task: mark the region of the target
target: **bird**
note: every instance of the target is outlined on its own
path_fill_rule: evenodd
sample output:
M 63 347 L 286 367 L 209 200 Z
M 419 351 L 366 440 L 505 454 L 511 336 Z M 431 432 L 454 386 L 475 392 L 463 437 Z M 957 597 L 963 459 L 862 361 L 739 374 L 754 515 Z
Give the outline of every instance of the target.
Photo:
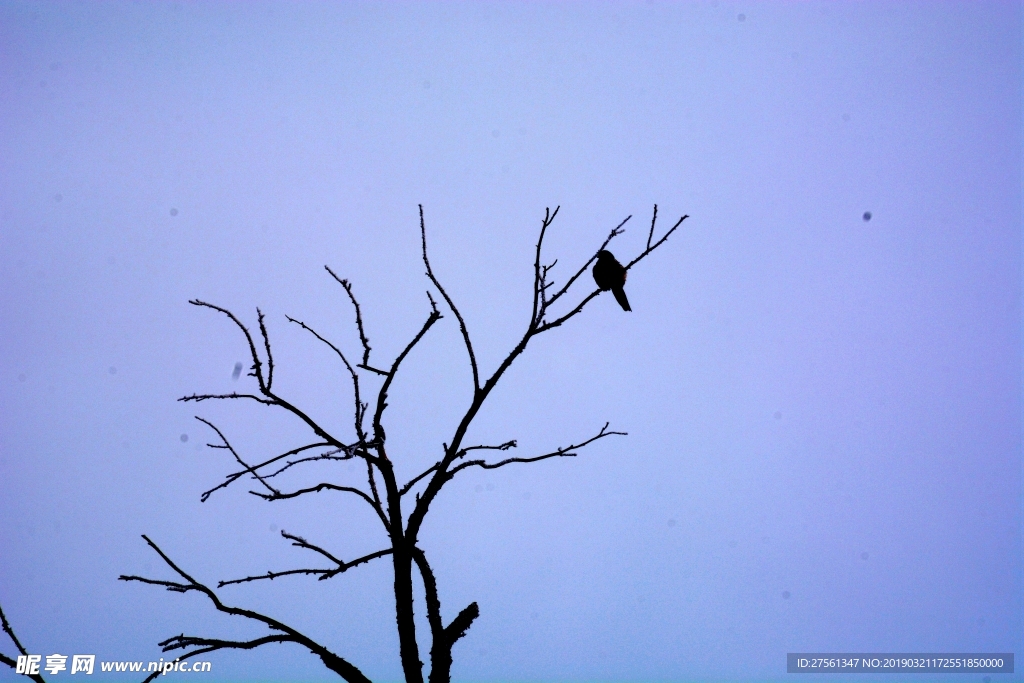
M 626 281 L 627 273 L 626 269 L 617 261 L 612 253 L 606 250 L 602 250 L 597 253 L 597 261 L 592 271 L 594 279 L 599 289 L 603 291 L 611 290 L 616 300 L 624 311 L 631 311 L 630 306 L 623 287 Z

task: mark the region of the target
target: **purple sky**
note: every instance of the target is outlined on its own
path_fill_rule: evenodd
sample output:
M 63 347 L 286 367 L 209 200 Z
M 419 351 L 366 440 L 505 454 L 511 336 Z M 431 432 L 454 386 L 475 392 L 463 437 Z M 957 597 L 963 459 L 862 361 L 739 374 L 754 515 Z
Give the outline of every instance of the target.
M 340 431 L 351 405 L 343 367 L 284 316 L 304 319 L 353 355 L 360 350 L 347 297 L 322 266 L 354 282 L 377 360 L 388 364 L 427 316 L 416 205 L 424 204 L 433 266 L 464 314 L 485 371 L 506 355 L 529 317 L 532 252 L 545 207 L 562 205 L 546 245 L 559 281 L 591 255 L 614 225 L 634 215 L 611 249 L 625 262 L 642 249 L 655 202 L 661 227 L 691 216 L 666 244 L 629 274 L 630 315 L 602 295 L 569 325 L 535 340 L 492 397 L 471 434 L 475 442 L 517 440 L 523 457 L 586 438 L 607 422 L 630 435 L 593 444 L 577 458 L 465 474 L 448 486 L 429 515 L 422 542 L 437 571 L 446 616 L 475 599 L 482 615 L 455 651 L 455 681 L 783 681 L 786 652 L 1023 652 L 1021 419 L 1021 5 L 1017 3 L 324 3 L 0 2 L 0 541 L 0 602 L 30 652 L 97 655 L 98 660 L 158 660 L 157 642 L 179 633 L 240 638 L 264 632 L 216 613 L 202 599 L 115 580 L 123 573 L 173 578 L 139 536 L 144 533 L 204 582 L 308 565 L 311 558 L 279 537 L 282 528 L 351 558 L 383 547 L 380 530 L 358 502 L 331 495 L 264 504 L 239 484 L 200 502 L 198 497 L 235 468 L 194 414 L 214 421 L 252 460 L 302 442 L 299 425 L 257 405 L 176 403 L 183 394 L 251 389 L 252 378 L 231 379 L 235 362 L 248 362 L 243 338 L 222 316 L 187 305 L 193 297 L 228 307 L 254 327 L 257 305 L 267 314 L 282 393 Z M 378 561 L 324 583 L 297 577 L 221 590 L 226 603 L 262 609 L 312 635 L 380 681 L 400 679 L 388 562 Z M 469 399 L 470 379 L 454 316 L 446 316 L 417 350 L 392 393 L 387 435 L 400 472 L 410 476 L 435 460 Z M 289 645 L 211 656 L 215 680 L 331 680 L 315 656 Z M 913 681 L 981 681 L 981 676 L 917 676 Z M 357 481 L 342 465 L 334 480 Z

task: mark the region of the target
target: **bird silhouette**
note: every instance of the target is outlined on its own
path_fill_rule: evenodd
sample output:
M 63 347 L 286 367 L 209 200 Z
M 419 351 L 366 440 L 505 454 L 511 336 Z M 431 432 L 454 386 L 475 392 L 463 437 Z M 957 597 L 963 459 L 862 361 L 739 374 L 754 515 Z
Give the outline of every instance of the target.
M 632 311 L 624 290 L 627 275 L 627 271 L 615 258 L 612 253 L 606 250 L 600 250 L 597 255 L 597 261 L 592 271 L 594 279 L 600 290 L 605 291 L 611 290 L 616 300 L 624 311 Z

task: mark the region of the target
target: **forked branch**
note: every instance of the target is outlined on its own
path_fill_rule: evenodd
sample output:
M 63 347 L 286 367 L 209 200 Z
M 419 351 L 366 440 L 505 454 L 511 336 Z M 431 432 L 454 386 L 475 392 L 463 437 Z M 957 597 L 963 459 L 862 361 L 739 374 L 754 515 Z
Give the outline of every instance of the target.
M 422 255 L 428 277 L 441 294 L 459 322 L 460 329 L 468 353 L 473 376 L 474 395 L 481 391 L 477 362 L 466 324 L 463 318 L 451 298 L 435 276 L 432 270 L 427 253 L 427 249 L 423 206 L 419 205 L 422 246 Z
M 495 450 L 504 451 L 517 446 L 516 440 L 511 440 L 502 444 L 496 446 L 486 445 L 480 445 L 468 447 L 463 449 L 456 455 L 456 459 L 463 457 L 470 451 L 477 450 Z M 400 491 L 400 495 L 404 496 L 417 483 L 441 466 L 441 461 L 438 461 L 405 484 Z
M 249 473 L 269 490 L 273 495 L 280 495 L 279 491 L 271 486 L 257 473 L 255 468 L 251 467 L 246 463 L 242 459 L 231 445 L 223 434 L 217 427 L 207 420 L 198 416 L 194 418 L 205 424 L 215 431 L 222 441 L 221 445 L 213 444 L 206 444 L 212 448 L 225 449 L 230 451 L 238 463 L 242 465 L 244 471 Z M 205 502 L 211 492 L 221 487 L 217 487 L 201 496 L 201 502 Z
M 264 475 L 265 478 L 272 478 L 295 466 L 308 462 L 329 460 L 334 461 L 348 461 L 355 457 L 354 455 L 347 453 L 341 456 L 336 455 L 337 453 L 344 452 L 339 449 L 333 449 L 330 451 L 313 456 L 311 456 L 292 461 L 291 460 L 277 470 L 269 474 Z
M 225 605 L 211 588 L 197 581 L 179 567 L 147 536 L 143 535 L 145 541 L 183 581 L 165 581 L 130 575 L 121 575 L 118 580 L 133 581 L 162 586 L 174 592 L 186 592 L 195 591 L 206 596 L 218 611 L 260 622 L 276 633 L 253 640 L 244 641 L 215 639 L 181 635 L 173 637 L 160 643 L 164 652 L 180 649 L 194 648 L 178 657 L 184 659 L 205 653 L 225 649 L 250 649 L 273 642 L 293 642 L 303 646 L 320 657 L 327 667 L 339 674 L 347 683 L 370 683 L 369 679 L 355 666 L 293 628 L 273 618 L 251 610 Z M 153 680 L 160 671 L 145 680 Z
M 333 562 L 336 566 L 330 569 L 297 569 L 274 572 L 269 571 L 265 574 L 218 582 L 218 587 L 267 579 L 272 580 L 282 576 L 302 574 L 307 575 L 319 575 L 318 580 L 322 581 L 331 578 L 352 568 L 377 558 L 393 553 L 390 548 L 377 551 L 348 562 L 339 559 L 324 549 L 308 542 L 304 538 L 290 534 L 282 530 L 281 536 L 292 541 L 293 546 L 309 549 L 314 551 Z
M 278 491 L 268 494 L 253 491 L 249 493 L 269 501 L 283 500 L 297 497 L 311 493 L 316 493 L 326 490 L 351 493 L 356 495 L 368 503 L 377 514 L 384 525 L 385 529 L 390 530 L 390 525 L 379 500 L 376 496 L 372 498 L 363 491 L 355 487 L 341 486 L 325 482 L 315 486 L 301 489 L 288 493 L 282 493 Z
M 458 614 L 446 628 L 440 613 L 440 604 L 435 577 L 423 551 L 414 545 L 411 552 L 424 584 L 425 599 L 427 608 L 427 618 L 432 637 L 430 683 L 446 682 L 450 680 L 450 671 L 452 664 L 452 648 L 457 641 L 463 637 L 473 622 L 479 615 L 479 609 L 476 602 L 471 603 Z
M 330 447 L 331 444 L 320 442 L 305 445 L 291 450 L 269 459 L 260 464 L 252 466 L 252 470 L 257 471 L 266 466 L 285 458 L 313 448 Z M 202 494 L 201 500 L 204 501 L 215 491 L 226 487 L 250 471 L 248 468 L 241 471 L 229 474 L 226 478 L 224 482 Z M 267 478 L 273 477 L 280 473 L 284 468 L 268 475 L 263 475 Z M 353 456 L 347 454 L 344 459 L 348 459 Z M 339 452 L 339 449 L 334 449 L 334 452 Z M 350 451 L 343 451 L 347 453 Z
M 342 361 L 349 373 L 352 381 L 355 406 L 354 430 L 357 437 L 360 442 L 365 442 L 365 434 L 363 430 L 363 416 L 366 405 L 361 402 L 359 383 L 359 377 L 341 350 L 336 346 L 302 321 L 286 316 L 287 320 L 298 325 L 312 334 L 318 339 L 334 351 Z
M 566 294 L 577 279 L 583 275 L 596 258 L 597 252 L 604 250 L 613 239 L 625 231 L 623 227 L 633 216 L 628 216 L 614 228 L 610 232 L 608 236 L 602 244 L 595 252 L 585 264 L 570 277 L 566 284 L 547 300 L 547 305 L 549 306 Z M 537 245 L 537 263 L 539 264 L 543 240 L 545 231 L 542 229 Z M 589 298 L 584 301 L 577 310 L 565 318 L 566 319 L 580 310 Z M 557 325 L 550 325 L 546 327 L 553 327 Z M 536 320 L 539 324 L 540 319 Z M 543 316 L 543 310 L 540 315 Z
M 232 393 L 220 395 L 210 394 L 181 397 L 179 401 L 200 401 L 210 399 L 248 398 L 256 400 L 263 404 L 281 407 L 303 421 L 315 434 L 335 447 L 342 448 L 347 447 L 341 441 L 331 435 L 301 410 L 271 391 L 271 384 L 273 365 L 269 339 L 263 319 L 263 315 L 258 308 L 259 323 L 268 357 L 268 372 L 265 378 L 257 351 L 251 335 L 246 327 L 229 310 L 198 300 L 190 300 L 193 305 L 210 308 L 226 315 L 241 329 L 248 342 L 253 361 L 253 374 L 257 379 L 262 398 L 250 395 Z
M 27 656 L 28 652 L 21 644 L 1 608 L 0 609 L 0 622 L 3 630 L 13 642 L 21 656 Z M 0 662 L 9 666 L 14 669 L 17 669 L 17 663 L 16 659 L 0 653 Z M 29 678 L 37 683 L 46 683 L 41 674 L 28 674 Z
M 430 328 L 444 316 L 438 311 L 436 303 L 428 292 L 427 294 L 432 310 L 427 319 L 419 331 L 403 350 L 395 360 L 382 385 L 378 396 L 376 409 L 373 421 L 374 437 L 379 443 L 383 442 L 384 432 L 381 420 L 383 413 L 387 406 L 387 393 L 402 362 L 411 351 L 415 347 Z
M 489 463 L 484 460 L 471 460 L 463 462 L 452 469 L 449 474 L 453 476 L 460 470 L 476 466 L 486 469 L 496 469 L 512 463 L 531 463 L 555 457 L 573 457 L 577 455 L 576 450 L 584 447 L 593 442 L 611 435 L 627 435 L 626 432 L 611 431 L 607 429 L 610 423 L 606 422 L 598 434 L 578 444 L 573 444 L 542 455 L 523 458 L 510 458 L 494 463 Z M 467 451 L 472 449 L 463 449 Z M 513 446 L 516 444 L 511 442 Z
M 262 369 L 262 362 L 258 355 L 252 336 L 248 330 L 235 315 L 228 310 L 218 306 L 196 299 L 188 301 L 192 304 L 201 307 L 206 307 L 224 314 L 242 331 L 245 336 L 249 346 L 253 363 L 250 375 L 256 378 L 262 393 L 269 391 L 269 383 L 265 381 Z M 262 327 L 262 314 L 258 312 L 261 319 L 261 329 Z
M 655 205 L 649 235 L 647 241 L 647 246 L 644 251 L 625 266 L 627 271 L 636 264 L 664 243 L 669 237 L 689 216 L 684 215 L 659 239 L 652 246 L 651 241 L 653 237 L 657 215 L 657 205 Z

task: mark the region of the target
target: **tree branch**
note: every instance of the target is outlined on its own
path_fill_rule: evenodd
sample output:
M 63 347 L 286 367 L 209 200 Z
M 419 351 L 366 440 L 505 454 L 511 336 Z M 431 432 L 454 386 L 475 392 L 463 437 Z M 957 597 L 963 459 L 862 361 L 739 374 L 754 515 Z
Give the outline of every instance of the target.
M 413 546 L 411 552 L 423 580 L 428 621 L 432 635 L 430 683 L 449 683 L 452 663 L 452 648 L 456 641 L 462 637 L 479 614 L 477 603 L 472 603 L 458 614 L 448 627 L 444 627 L 441 615 L 436 580 L 424 553 L 420 548 Z
M 0 623 L 4 632 L 6 633 L 15 645 L 19 653 L 23 656 L 29 655 L 27 651 L 21 644 L 1 608 L 0 609 Z M 0 663 L 6 664 L 13 669 L 17 669 L 17 663 L 16 658 L 8 657 L 0 652 Z M 37 683 L 46 683 L 41 674 L 29 674 L 28 677 Z
M 552 213 L 549 207 L 545 209 L 545 213 L 536 247 L 534 270 L 535 271 L 533 305 L 531 319 L 531 328 L 538 323 L 538 315 L 548 306 L 545 300 L 546 282 L 546 274 L 550 267 L 541 267 L 541 257 L 542 245 L 547 228 L 553 221 L 561 206 L 557 206 Z
M 539 334 L 555 327 L 559 326 L 580 312 L 589 302 L 600 294 L 602 290 L 596 289 L 586 297 L 570 312 L 551 322 L 542 324 L 537 327 L 533 334 Z
M 431 304 L 432 310 L 427 319 L 419 331 L 395 360 L 378 394 L 377 405 L 373 421 L 374 437 L 381 445 L 384 440 L 384 432 L 381 420 L 384 411 L 387 406 L 387 393 L 401 363 L 425 334 L 437 321 L 443 317 L 438 310 L 435 303 L 428 293 L 428 298 Z
M 604 250 L 613 238 L 624 232 L 623 226 L 633 217 L 631 215 L 626 217 L 623 221 L 610 231 L 609 235 L 590 259 L 568 280 L 564 286 L 547 301 L 548 307 L 565 294 L 576 280 L 585 273 L 592 262 L 596 259 L 597 252 Z M 538 261 L 541 240 L 539 238 L 538 243 Z
M 266 386 L 266 390 L 270 391 L 272 387 L 273 373 L 274 368 L 269 339 L 267 331 L 264 322 L 264 315 L 261 310 L 257 308 L 259 326 L 264 343 L 265 350 L 267 354 L 267 364 L 268 368 Z
M 308 444 L 279 455 L 252 467 L 253 470 L 258 470 L 281 459 L 298 453 L 311 448 L 322 447 L 329 447 L 331 444 L 323 442 L 321 443 Z M 241 477 L 250 470 L 245 470 L 227 475 L 226 480 L 217 486 L 205 492 L 200 500 L 204 501 L 215 491 L 226 487 Z M 266 479 L 277 475 L 281 470 L 269 475 L 265 475 Z
M 240 584 L 253 581 L 269 579 L 270 580 L 284 576 L 295 575 L 321 575 L 319 581 L 326 577 L 324 575 L 336 571 L 331 569 L 294 569 L 275 572 L 269 571 L 265 574 L 261 575 L 251 576 L 239 579 L 226 580 L 218 581 L 218 589 L 233 584 Z
M 269 389 L 269 385 L 265 382 L 262 371 L 262 365 L 257 353 L 256 348 L 251 335 L 247 328 L 241 323 L 235 315 L 228 310 L 223 308 L 197 299 L 189 300 L 190 304 L 202 307 L 206 307 L 222 313 L 235 323 L 244 334 L 249 345 L 253 363 L 251 376 L 253 376 L 257 379 L 261 392 L 265 394 Z
M 251 398 L 265 404 L 279 406 L 297 416 L 319 436 L 334 446 L 344 448 L 344 443 L 329 434 L 301 410 L 273 393 L 270 387 L 270 377 L 265 381 L 262 370 L 261 362 L 259 358 L 251 335 L 246 327 L 229 310 L 196 299 L 189 302 L 195 305 L 210 308 L 226 315 L 241 329 L 245 336 L 249 345 L 253 360 L 253 375 L 257 378 L 261 394 L 265 396 L 267 400 L 250 395 L 194 395 L 180 399 L 184 401 L 200 401 L 212 398 Z M 269 354 L 270 349 L 269 340 L 264 326 L 262 313 L 257 309 L 260 319 L 260 325 L 268 355 L 269 374 L 272 375 L 272 358 Z
M 348 492 L 357 495 L 367 502 L 375 511 L 387 530 L 390 532 L 390 525 L 379 502 L 376 501 L 360 489 L 354 487 L 340 486 L 329 483 L 321 483 L 316 486 L 298 490 L 290 493 L 283 493 L 276 491 L 272 494 L 267 494 L 251 491 L 249 492 L 268 501 L 282 500 L 296 497 L 310 493 L 315 493 L 324 490 L 329 490 L 343 492 Z
M 420 548 L 413 546 L 411 550 L 413 558 L 423 580 L 428 622 L 431 629 L 433 643 L 431 650 L 432 666 L 431 683 L 434 679 L 434 670 L 438 670 L 443 667 L 444 663 L 439 661 L 439 657 L 443 658 L 445 654 L 443 647 L 439 647 L 443 634 L 443 624 L 440 614 L 440 604 L 436 584 L 436 580 L 424 553 Z M 447 663 L 449 669 L 451 664 L 450 651 L 449 649 Z
M 479 393 L 481 389 L 479 381 L 479 375 L 477 363 L 467 327 L 463 318 L 452 300 L 433 273 L 428 259 L 427 252 L 423 206 L 419 205 L 422 245 L 422 254 L 427 276 L 439 291 L 458 320 L 460 328 L 469 357 L 473 375 L 474 394 Z
M 364 352 L 362 360 L 358 367 L 386 376 L 386 371 L 369 366 L 369 357 L 371 349 L 368 339 L 365 334 L 359 305 L 352 290 L 352 287 L 349 281 L 339 278 L 329 267 L 325 265 L 325 269 L 335 280 L 341 284 L 346 291 L 355 309 L 357 327 Z
M 647 250 L 651 250 L 651 241 L 653 237 L 653 234 L 657 217 L 657 205 L 655 204 L 653 209 L 653 213 L 651 225 L 646 245 Z
M 359 385 L 359 379 L 352 366 L 347 360 L 343 353 L 333 344 L 303 322 L 286 316 L 289 321 L 298 325 L 308 331 L 333 350 L 343 362 L 350 374 L 353 384 L 355 407 L 355 418 L 354 425 L 356 435 L 360 442 L 365 442 L 365 434 L 362 427 L 363 417 L 362 411 L 363 407 L 360 396 Z
M 372 560 L 392 553 L 392 549 L 385 549 L 368 554 L 354 560 L 346 562 L 335 557 L 323 548 L 310 543 L 301 537 L 289 534 L 282 529 L 281 534 L 285 538 L 293 541 L 291 545 L 312 550 L 322 555 L 338 566 L 332 569 L 297 569 L 274 572 L 269 571 L 263 575 L 251 576 L 240 579 L 222 581 L 218 582 L 218 588 L 233 584 L 239 584 L 259 580 L 268 579 L 272 580 L 282 576 L 299 574 L 312 575 L 320 574 L 318 581 L 323 581 L 344 572 L 349 569 Z
M 5 615 L 3 612 L 2 607 L 0 607 L 0 623 L 2 623 L 3 631 L 8 635 L 15 645 L 18 651 L 23 655 L 29 654 L 19 641 Z
M 440 464 L 440 461 L 425 470 L 404 485 L 399 492 L 400 496 L 405 496 L 414 485 L 432 472 L 436 470 Z
M 379 509 L 382 509 L 382 504 L 377 487 L 372 464 L 368 459 L 367 462 L 367 475 L 372 497 Z
M 263 476 L 269 479 L 282 473 L 293 466 L 307 462 L 327 460 L 342 461 L 342 462 L 351 460 L 356 456 L 348 454 L 339 457 L 334 454 L 345 451 L 338 449 L 332 449 L 331 451 L 313 456 L 303 458 L 293 461 L 288 461 L 287 464 L 270 474 Z
M 473 446 L 462 449 L 456 456 L 456 459 L 460 458 L 470 451 L 483 449 L 504 451 L 516 447 L 517 443 L 514 439 L 498 446 L 482 445 Z M 440 466 L 441 462 L 439 461 L 422 472 L 404 485 L 398 494 L 404 497 L 415 484 L 434 471 Z
M 478 450 L 492 450 L 505 451 L 511 448 L 517 448 L 517 440 L 512 440 L 496 446 L 486 445 L 480 445 L 467 447 L 460 450 L 454 459 L 458 459 L 466 455 L 469 451 Z
M 245 469 L 245 471 L 250 473 L 271 492 L 276 495 L 280 495 L 278 491 L 268 484 L 254 469 L 244 462 L 230 444 L 226 438 L 217 427 L 205 419 L 195 415 L 195 418 L 207 425 L 216 432 L 223 442 L 223 446 L 218 446 L 211 444 L 207 444 L 213 448 L 223 448 L 229 450 L 236 459 Z M 201 502 L 205 502 L 211 492 L 217 489 L 213 489 L 205 494 L 201 497 Z
M 164 651 L 194 647 L 199 648 L 183 655 L 183 659 L 202 653 L 225 649 L 251 649 L 270 642 L 294 642 L 305 647 L 322 659 L 327 667 L 339 674 L 347 683 L 370 683 L 369 679 L 356 667 L 296 630 L 275 619 L 253 611 L 223 604 L 212 589 L 200 583 L 181 569 L 154 543 L 144 534 L 143 539 L 158 553 L 165 563 L 188 583 L 179 583 L 153 580 L 135 576 L 120 576 L 119 580 L 138 581 L 155 585 L 163 585 L 172 591 L 183 592 L 194 590 L 204 594 L 218 611 L 260 622 L 284 635 L 272 635 L 251 641 L 238 641 L 207 639 L 181 635 L 173 637 L 160 643 Z
M 205 400 L 218 399 L 231 399 L 246 398 L 251 399 L 266 405 L 276 405 L 276 401 L 270 400 L 257 396 L 249 394 L 240 394 L 236 392 L 228 394 L 195 394 L 179 398 L 178 401 L 185 402 L 201 402 Z
M 539 456 L 524 458 L 509 458 L 496 463 L 488 463 L 483 460 L 472 460 L 461 463 L 449 472 L 449 476 L 454 476 L 457 472 L 472 466 L 478 466 L 485 469 L 496 469 L 511 463 L 530 463 L 554 457 L 575 457 L 577 453 L 563 452 L 557 451 Z
M 668 238 L 689 216 L 684 214 L 653 246 L 649 243 L 653 236 L 654 226 L 657 215 L 657 206 L 655 205 L 651 228 L 648 239 L 648 245 L 644 252 L 643 252 L 627 264 L 624 269 L 628 270 L 664 243 Z
M 574 451 L 602 438 L 613 435 L 628 435 L 624 432 L 608 431 L 609 423 L 606 422 L 598 434 L 578 444 L 574 444 L 566 447 L 561 447 L 549 453 L 537 456 L 525 458 L 509 458 L 496 463 L 488 463 L 483 460 L 474 460 L 461 463 L 452 469 L 449 474 L 453 477 L 457 472 L 468 467 L 477 466 L 486 469 L 495 469 L 513 463 L 531 463 L 554 457 L 573 457 L 577 455 Z M 466 451 L 471 449 L 463 449 Z
M 449 647 L 453 646 L 458 640 L 464 636 L 473 622 L 479 615 L 479 608 L 477 602 L 473 602 L 462 610 L 444 630 L 445 636 Z

